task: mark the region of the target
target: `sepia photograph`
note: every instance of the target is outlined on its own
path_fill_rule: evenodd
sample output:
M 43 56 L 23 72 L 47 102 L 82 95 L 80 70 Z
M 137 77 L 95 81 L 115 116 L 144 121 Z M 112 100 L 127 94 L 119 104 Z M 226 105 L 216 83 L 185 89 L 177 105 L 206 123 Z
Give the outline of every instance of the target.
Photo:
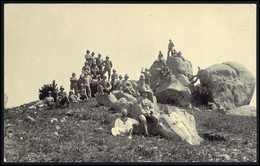
M 237 4 L 120 4 L 86 3 L 6 3 L 3 6 L 4 77 L 3 135 L 3 161 L 7 163 L 64 162 L 90 163 L 103 162 L 131 163 L 140 162 L 207 162 L 211 163 L 222 162 L 258 162 L 257 145 L 257 50 L 257 5 L 253 3 Z

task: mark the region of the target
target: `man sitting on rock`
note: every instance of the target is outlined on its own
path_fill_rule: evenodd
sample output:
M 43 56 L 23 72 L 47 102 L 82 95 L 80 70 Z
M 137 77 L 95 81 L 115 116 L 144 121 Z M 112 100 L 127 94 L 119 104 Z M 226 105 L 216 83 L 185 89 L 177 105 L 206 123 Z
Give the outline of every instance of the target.
M 111 85 L 109 82 L 108 80 L 107 82 L 107 77 L 105 76 L 104 75 L 101 81 L 99 81 L 97 88 L 97 92 L 99 95 L 110 94 L 112 86 Z
M 69 106 L 69 102 L 66 92 L 65 92 L 63 87 L 61 85 L 60 89 L 60 93 L 59 91 L 57 99 L 58 101 L 58 105 L 62 107 L 68 107 Z
M 139 95 L 148 90 L 150 90 L 152 93 L 152 91 L 149 85 L 147 84 L 146 84 L 145 80 L 145 76 L 142 74 L 141 74 L 137 85 L 138 93 Z M 153 96 L 153 93 L 152 94 Z
M 114 125 L 112 129 L 111 130 L 113 136 L 128 136 L 129 139 L 132 139 L 132 135 L 134 127 L 140 124 L 134 119 L 127 117 L 128 114 L 127 109 L 123 108 L 122 107 L 121 113 L 121 117 L 116 119 L 114 123 Z
M 131 82 L 127 79 L 129 79 L 129 76 L 126 74 L 125 73 L 124 80 L 122 82 L 122 88 L 121 88 L 123 92 L 127 93 L 134 96 L 137 96 L 137 94 L 134 89 Z
M 139 102 L 139 111 L 137 111 L 137 115 L 139 120 L 143 126 L 144 128 L 145 135 L 148 136 L 149 134 L 147 125 L 147 121 L 151 122 L 157 125 L 159 122 L 158 114 L 154 108 L 154 104 L 148 99 L 148 95 L 150 92 L 151 91 L 147 90 L 142 93 L 140 98 L 139 99 L 138 104 Z
M 69 98 L 69 102 L 72 103 L 77 103 L 78 101 L 78 97 L 72 92 L 74 91 L 70 91 L 69 93 L 69 97 L 67 98 Z
M 122 75 L 118 75 L 120 76 L 118 78 L 120 79 L 116 80 L 113 90 L 122 90 L 122 89 L 123 85 L 122 87 L 123 82 L 122 78 L 123 79 Z
M 50 91 L 48 91 L 48 95 L 49 96 L 45 97 L 44 102 L 48 107 L 48 108 L 52 109 L 55 105 L 54 99 L 52 95 L 52 92 Z

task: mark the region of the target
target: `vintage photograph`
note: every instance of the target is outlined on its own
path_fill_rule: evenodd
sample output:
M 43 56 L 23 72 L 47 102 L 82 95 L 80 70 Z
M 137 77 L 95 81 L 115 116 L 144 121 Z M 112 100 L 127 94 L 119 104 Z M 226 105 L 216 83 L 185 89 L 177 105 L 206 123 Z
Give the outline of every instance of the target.
M 4 8 L 4 76 L 4 127 L 3 162 L 10 162 L 213 162 L 257 162 L 257 117 L 256 90 L 257 85 L 256 18 L 257 8 L 256 4 L 125 4 L 65 3 L 61 4 L 43 3 L 5 3 Z

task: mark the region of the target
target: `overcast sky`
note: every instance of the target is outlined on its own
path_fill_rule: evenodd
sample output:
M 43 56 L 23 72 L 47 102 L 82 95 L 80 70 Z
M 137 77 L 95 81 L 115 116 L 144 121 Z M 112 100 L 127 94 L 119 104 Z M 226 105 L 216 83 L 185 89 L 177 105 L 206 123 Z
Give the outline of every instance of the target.
M 183 52 L 183 56 L 192 62 L 195 74 L 198 64 L 202 69 L 211 65 L 227 61 L 235 61 L 242 64 L 256 76 L 256 5 L 249 5 L 168 5 L 135 5 L 59 4 L 16 4 L 5 4 L 4 11 L 4 18 L 5 78 L 5 92 L 8 96 L 8 107 L 15 106 L 38 99 L 38 89 L 45 83 L 49 83 L 55 79 L 59 85 L 63 85 L 68 91 L 70 77 L 72 72 L 79 74 L 84 62 L 84 54 L 86 49 L 100 53 L 104 56 L 110 56 L 116 69 L 123 74 L 128 73 L 132 79 L 137 79 L 142 67 L 149 67 L 156 58 L 160 49 L 166 56 L 168 40 L 172 39 L 178 50 Z M 251 104 L 255 106 L 255 96 Z

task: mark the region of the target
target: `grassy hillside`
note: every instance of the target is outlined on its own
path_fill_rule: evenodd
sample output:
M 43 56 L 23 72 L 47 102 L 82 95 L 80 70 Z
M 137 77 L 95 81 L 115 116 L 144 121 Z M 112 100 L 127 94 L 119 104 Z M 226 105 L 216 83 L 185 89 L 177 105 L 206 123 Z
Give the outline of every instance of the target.
M 21 109 L 17 108 L 6 110 L 4 118 L 5 129 L 4 148 L 4 154 L 7 161 L 104 161 L 201 161 L 256 161 L 256 117 L 251 117 L 229 116 L 218 113 L 202 111 L 194 113 L 199 134 L 206 139 L 200 146 L 191 146 L 178 139 L 174 140 L 167 140 L 158 136 L 154 137 L 144 137 L 141 135 L 134 135 L 132 140 L 122 137 L 113 137 L 110 132 L 113 119 L 119 115 L 108 108 L 101 106 L 97 106 L 95 99 L 88 102 L 74 105 L 67 109 L 43 110 L 28 110 L 26 106 Z M 215 136 L 206 135 L 209 131 L 215 133 Z

